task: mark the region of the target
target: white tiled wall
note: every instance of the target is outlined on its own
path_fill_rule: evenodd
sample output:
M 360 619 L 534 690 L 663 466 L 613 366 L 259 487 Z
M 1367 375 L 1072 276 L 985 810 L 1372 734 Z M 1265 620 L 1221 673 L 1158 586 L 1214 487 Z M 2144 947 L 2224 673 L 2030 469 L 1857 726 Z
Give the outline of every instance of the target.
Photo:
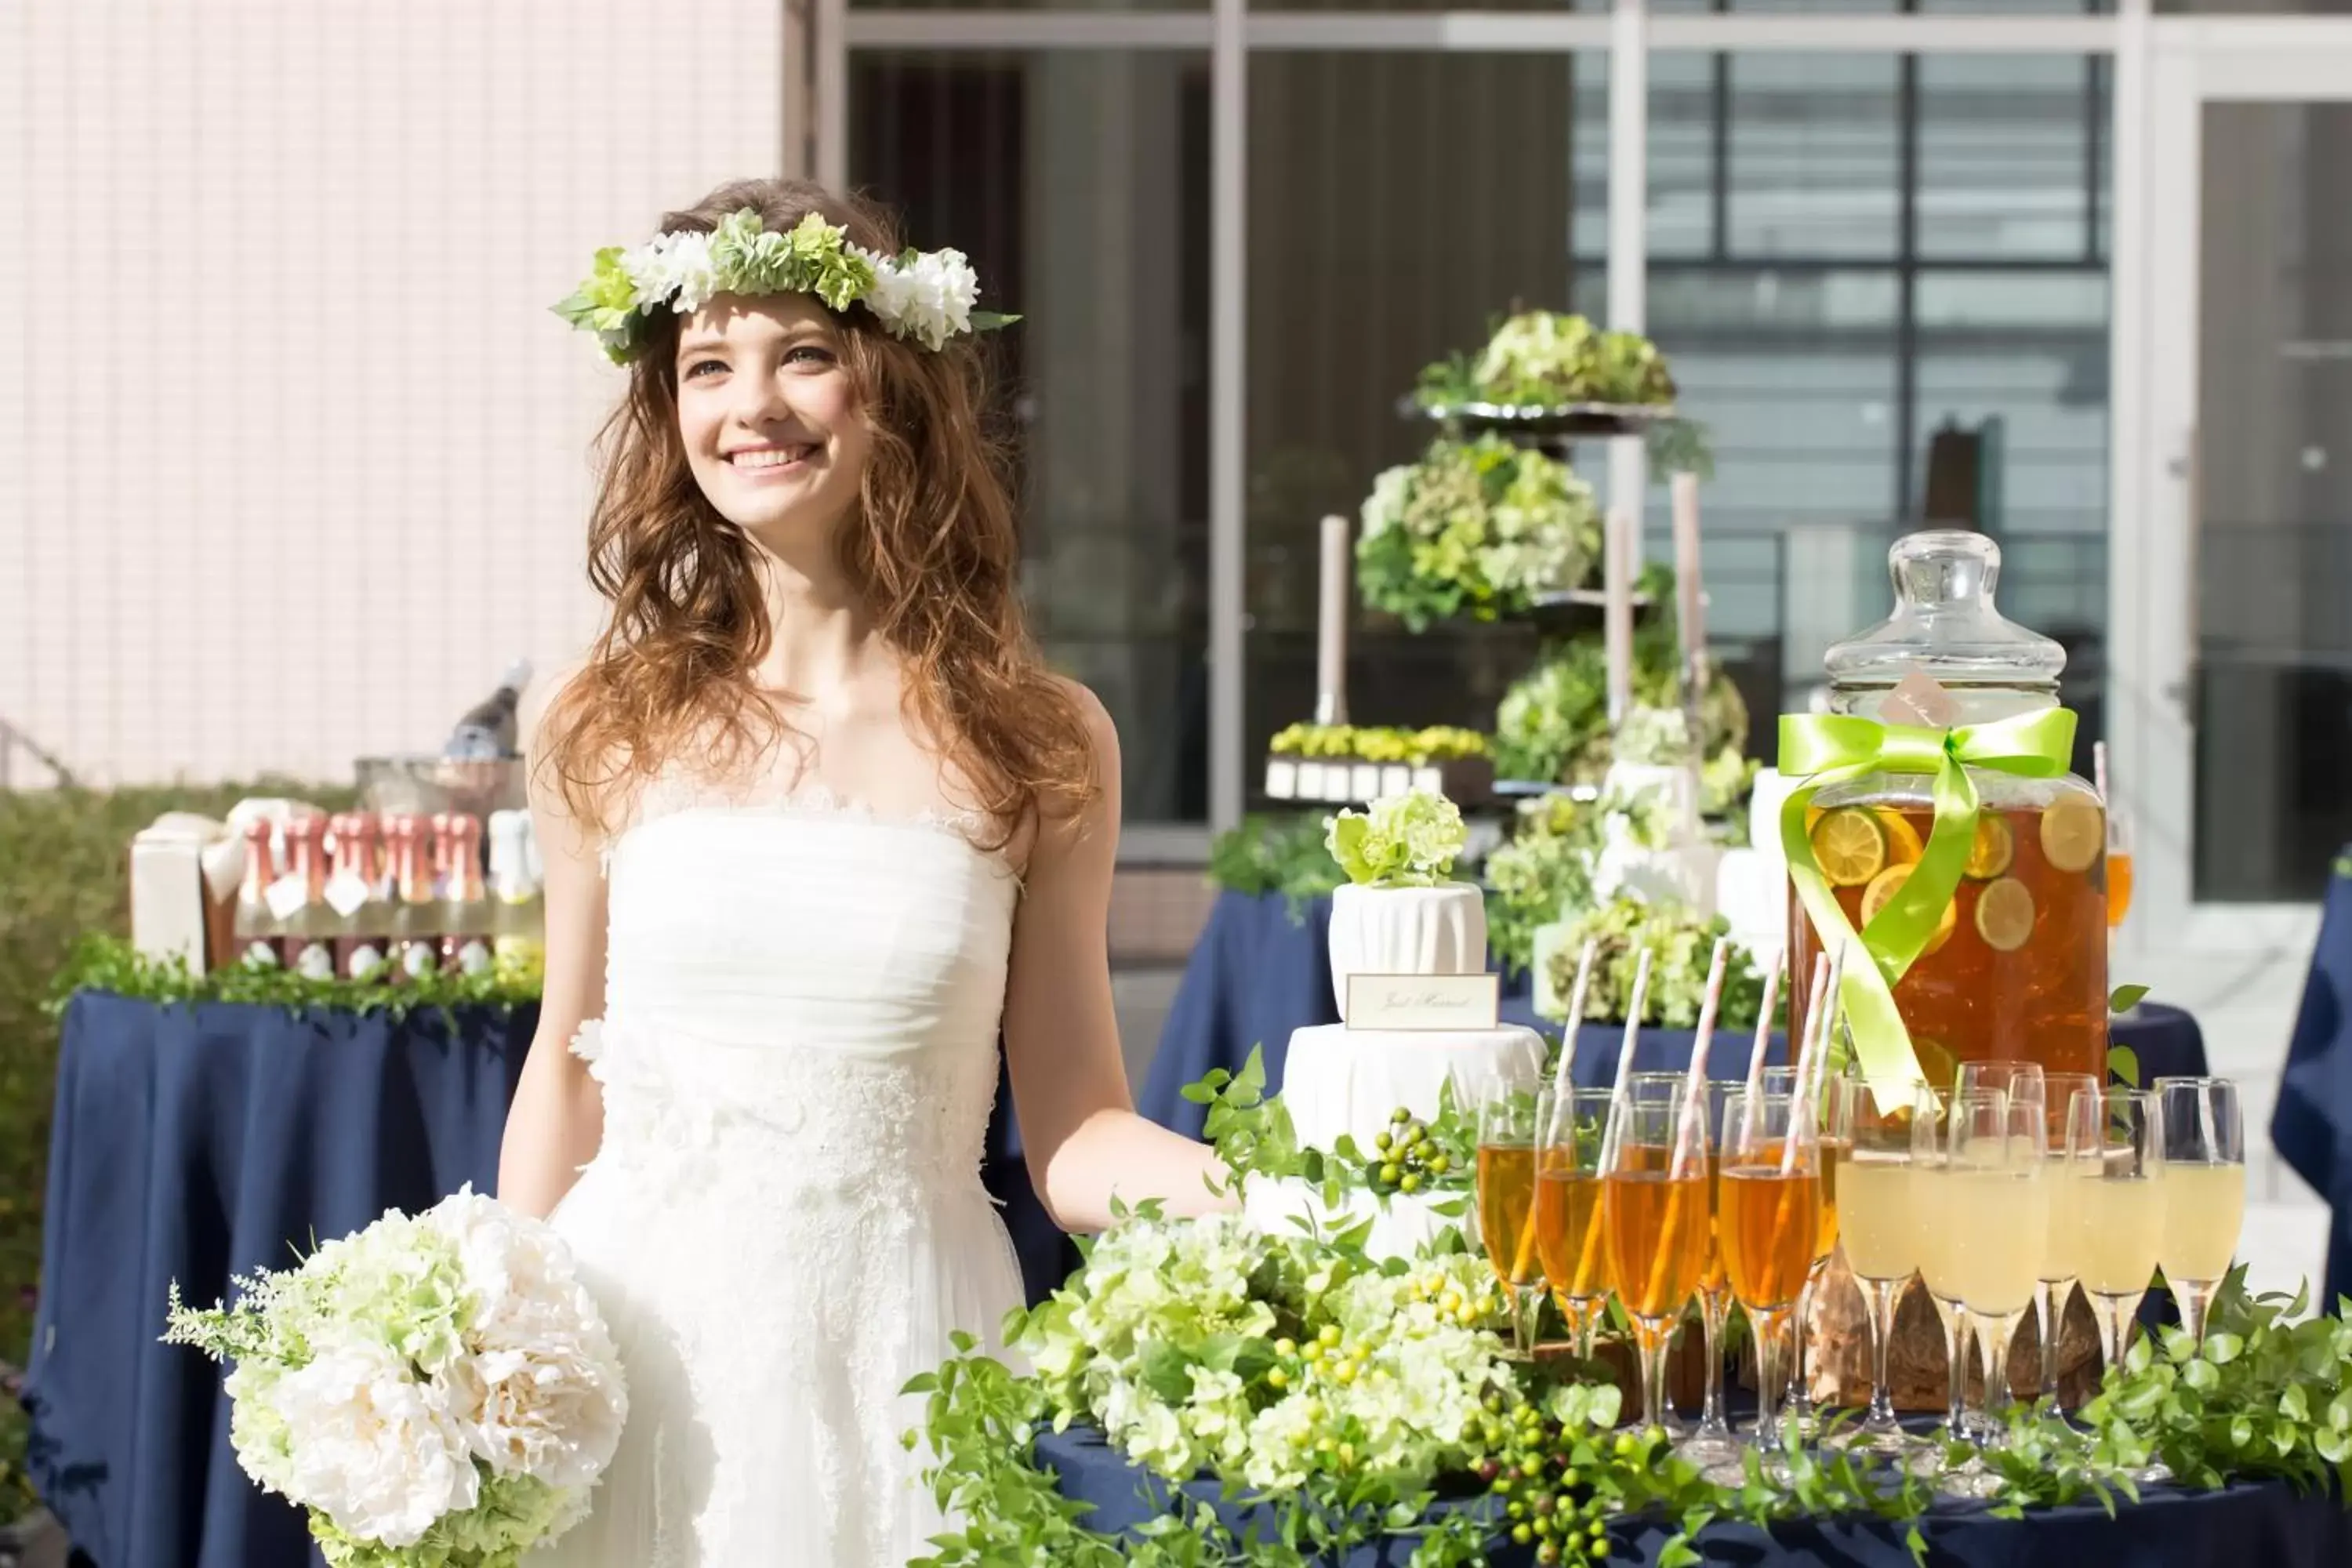
M 0 4 L 0 717 L 95 781 L 252 775 L 345 778 L 355 754 L 431 746 L 519 654 L 551 662 L 583 643 L 594 620 L 582 570 L 590 441 L 620 377 L 546 309 L 572 287 L 597 245 L 631 240 L 726 177 L 778 173 L 785 152 L 783 0 L 6 0 Z

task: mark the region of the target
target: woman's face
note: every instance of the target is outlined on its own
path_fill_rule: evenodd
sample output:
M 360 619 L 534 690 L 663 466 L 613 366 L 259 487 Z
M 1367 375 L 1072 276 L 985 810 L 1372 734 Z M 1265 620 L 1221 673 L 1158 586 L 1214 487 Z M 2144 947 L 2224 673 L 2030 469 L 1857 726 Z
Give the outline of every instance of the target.
M 751 298 L 721 294 L 691 316 L 681 330 L 676 361 L 677 401 L 680 430 L 692 474 L 721 517 L 775 543 L 827 535 L 856 503 L 870 446 L 869 429 L 844 360 L 841 334 L 829 313 L 805 295 Z

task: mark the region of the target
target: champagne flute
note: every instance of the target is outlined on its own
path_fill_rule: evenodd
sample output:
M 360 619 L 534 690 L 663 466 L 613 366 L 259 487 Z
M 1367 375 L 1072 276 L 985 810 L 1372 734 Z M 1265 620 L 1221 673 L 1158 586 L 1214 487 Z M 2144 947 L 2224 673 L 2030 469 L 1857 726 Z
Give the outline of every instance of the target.
M 2111 805 L 2106 813 L 2105 877 L 2107 922 L 2111 931 L 2122 925 L 2130 906 L 2134 884 L 2134 858 L 2129 817 Z
M 1917 1222 L 1918 1271 L 1943 1327 L 1948 1373 L 1946 1438 L 1957 1442 L 1969 1436 L 1965 1407 L 1967 1373 L 1973 1343 L 1959 1288 L 1959 1264 L 1949 1216 L 1950 1174 L 1946 1135 L 1958 1096 L 1921 1084 L 1915 1091 L 1911 1126 L 1911 1161 L 1914 1210 Z
M 1641 1358 L 1643 1422 L 1647 1427 L 1661 1428 L 1664 1411 L 1664 1353 L 1669 1335 L 1700 1282 L 1711 1231 L 1704 1152 L 1686 1098 L 1645 1102 L 1627 1097 L 1614 1105 L 1602 1160 L 1604 1188 L 1603 1228 L 1608 1267 L 1621 1303 L 1633 1322 Z
M 1989 1419 L 1996 1392 L 2009 1400 L 2008 1358 L 2012 1336 L 2032 1304 L 2047 1227 L 2047 1130 L 2042 1106 L 2032 1100 L 2011 1100 L 1995 1090 L 1956 1094 L 1948 1130 L 1948 1213 L 1957 1260 L 1957 1287 L 1978 1332 L 1985 1365 L 1983 1407 Z M 1998 1477 L 1979 1473 L 1960 1478 L 1955 1488 L 1965 1495 L 1987 1495 L 2000 1485 Z M 1997 1426 L 1985 1441 L 1999 1441 Z
M 1964 1061 L 1958 1069 L 1954 1088 L 1962 1093 L 1979 1090 L 1997 1090 L 2011 1100 L 2029 1098 L 2046 1106 L 2048 1102 L 2044 1072 L 2039 1062 L 2013 1059 Z
M 2078 1183 L 2073 1216 L 2073 1254 L 2082 1287 L 2099 1325 L 2105 1364 L 2111 1369 L 2122 1366 L 2133 1324 L 2156 1268 L 2165 1223 L 2164 1134 L 2160 1100 L 2155 1092 L 2116 1087 L 2095 1092 L 2079 1090 L 2070 1101 L 2064 1147 L 2070 1179 Z M 2158 1463 L 2132 1472 L 2134 1481 L 2143 1484 L 2169 1479 L 2168 1469 Z
M 1494 1271 L 1513 1300 L 1513 1344 L 1520 1358 L 1532 1358 L 1544 1282 L 1536 1226 L 1537 1141 L 1544 1107 L 1550 1095 L 1500 1089 L 1483 1102 L 1479 1110 L 1475 1186 L 1480 1235 Z
M 1749 1319 L 1758 1356 L 1759 1409 L 1755 1445 L 1769 1472 L 1785 1468 L 1786 1450 L 1774 1402 L 1786 1377 L 1779 1364 L 1781 1341 L 1816 1258 L 1822 1207 L 1819 1140 L 1810 1105 L 1759 1091 L 1753 1098 L 1744 1087 L 1731 1091 L 1725 1115 L 1720 1231 L 1731 1290 Z M 1735 1472 L 1741 1468 L 1737 1456 L 1724 1469 Z
M 1846 1445 L 1870 1452 L 1899 1455 L 1916 1450 L 1920 1442 L 1902 1428 L 1892 1404 L 1888 1361 L 1896 1307 L 1906 1284 L 1918 1269 L 1925 1226 L 1913 1174 L 1909 1104 L 1897 1115 L 1885 1113 L 1864 1079 L 1841 1078 L 1831 1084 L 1831 1127 L 1846 1153 L 1838 1178 L 1841 1190 L 1841 1243 L 1865 1302 L 1871 1341 L 1873 1384 L 1869 1407 L 1863 1424 L 1845 1436 Z
M 1787 1411 L 1801 1431 L 1810 1436 L 1814 1426 L 1814 1411 L 1807 1373 L 1811 1320 L 1815 1298 L 1840 1240 L 1838 1179 L 1848 1154 L 1832 1128 L 1832 1119 L 1824 1104 L 1817 1101 L 1813 1124 L 1820 1133 L 1822 1220 L 1816 1236 L 1817 1256 L 1798 1301 L 1794 1316 L 1789 1385 L 1785 1395 Z M 1795 1068 L 1767 1068 L 1763 1078 L 1766 1093 L 1793 1093 Z M 1844 1075 L 1817 1079 L 1817 1087 L 1825 1096 Z
M 1705 1352 L 1705 1381 L 1701 1413 L 1696 1422 L 1679 1436 L 1675 1452 L 1698 1465 L 1731 1457 L 1739 1447 L 1726 1414 L 1724 1400 L 1724 1361 L 1719 1348 L 1727 1328 L 1731 1299 L 1720 1243 L 1719 1213 L 1720 1126 L 1726 1086 L 1709 1083 L 1705 1091 L 1706 1171 L 1709 1225 L 1707 1247 L 1697 1291 Z M 1641 1071 L 1629 1076 L 1629 1095 L 1639 1103 L 1667 1103 L 1688 1096 L 1687 1073 L 1679 1071 Z M 1678 1430 L 1670 1396 L 1665 1428 Z
M 1603 1237 L 1601 1158 L 1612 1096 L 1608 1089 L 1593 1089 L 1544 1096 L 1539 1131 L 1536 1222 L 1538 1255 L 1549 1288 L 1576 1337 L 1579 1358 L 1590 1360 L 1594 1331 L 1604 1313 L 1609 1287 Z
M 2054 1160 L 2048 1186 L 2048 1225 L 2038 1272 L 2035 1309 L 2041 1354 L 2040 1396 L 2058 1408 L 2059 1349 L 2065 1310 L 2076 1285 L 2075 1260 L 2079 1247 L 2075 1206 L 2079 1192 L 2073 1179 L 2083 1173 L 2066 1154 L 2066 1131 L 2071 1106 L 2079 1095 L 2099 1096 L 2102 1080 L 2087 1073 L 2059 1072 L 2043 1074 L 2045 1110 L 2050 1113 L 2049 1147 Z
M 2244 1203 L 2244 1156 L 2240 1100 L 2235 1083 L 2221 1078 L 2162 1078 L 2156 1080 L 2163 1137 L 2164 1227 L 2157 1257 L 2191 1339 L 2202 1344 L 2210 1308 L 2231 1264 L 2242 1224 Z

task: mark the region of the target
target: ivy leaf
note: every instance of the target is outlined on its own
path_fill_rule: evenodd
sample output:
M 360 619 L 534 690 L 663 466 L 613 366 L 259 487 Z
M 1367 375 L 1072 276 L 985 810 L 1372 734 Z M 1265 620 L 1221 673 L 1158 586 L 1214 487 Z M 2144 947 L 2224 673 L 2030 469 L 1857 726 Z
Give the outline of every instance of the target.
M 2107 1055 L 2107 1065 L 2109 1077 L 2129 1088 L 2137 1089 L 2141 1087 L 2140 1066 L 2137 1051 L 2128 1046 L 2111 1046 Z
M 2150 987 L 2144 984 L 2126 984 L 2116 988 L 2111 994 L 2108 1003 L 2110 1014 L 2121 1014 L 2128 1011 L 2149 993 Z
M 2245 1348 L 2245 1341 L 2238 1335 L 2217 1331 L 2207 1334 L 2202 1350 L 2203 1358 L 2217 1366 L 2226 1365 L 2239 1357 Z

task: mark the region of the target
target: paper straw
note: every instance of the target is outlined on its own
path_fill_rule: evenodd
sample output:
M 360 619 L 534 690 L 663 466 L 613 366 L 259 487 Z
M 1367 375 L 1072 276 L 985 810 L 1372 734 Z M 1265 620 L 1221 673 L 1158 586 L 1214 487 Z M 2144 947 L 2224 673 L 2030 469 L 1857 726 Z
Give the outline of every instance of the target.
M 1752 1053 L 1743 1107 L 1743 1138 L 1753 1139 L 1763 1093 L 1764 1054 L 1763 1042 L 1769 1037 L 1769 983 L 1768 978 L 1767 1020 L 1759 1024 L 1758 1044 Z M 1790 1047 L 1791 1064 L 1802 1055 L 1804 1039 L 1809 1038 L 1819 1014 L 1830 968 L 1827 952 L 1816 952 L 1812 967 L 1809 993 L 1811 1005 L 1800 1032 L 1792 1004 Z
M 1776 949 L 1766 971 L 1759 1017 L 1756 1026 L 1745 1087 L 1749 1104 L 1760 1093 L 1780 973 L 1787 957 L 1784 952 Z
M 1554 1090 L 1556 1098 L 1565 1098 L 1573 1092 L 1572 1068 L 1591 975 L 1598 946 L 1598 938 L 1588 938 L 1581 952 L 1570 994 L 1561 1055 L 1555 1075 Z
M 1645 948 L 1640 954 L 1634 984 L 1631 994 L 1612 1090 L 1612 1107 L 1627 1099 L 1642 1016 L 1653 962 L 1652 952 Z
M 1784 1177 L 1792 1175 L 1796 1146 L 1796 1121 L 1832 1028 L 1836 1007 L 1835 992 L 1842 968 L 1843 948 L 1831 963 L 1829 985 L 1816 995 L 1822 997 L 1809 1020 L 1791 1086 L 1791 1134 L 1785 1140 L 1780 1174 Z
M 1622 1113 L 1629 1102 L 1630 1077 L 1653 960 L 1653 954 L 1645 948 L 1640 954 L 1634 984 L 1632 989 L 1603 1141 L 1602 1170 L 1612 1169 Z
M 1677 1137 L 1673 1163 L 1679 1172 L 1691 1123 L 1705 1113 L 1706 1065 L 1727 972 L 1730 944 L 1728 939 L 1719 937 L 1714 948 L 1704 1001 L 1686 1074 L 1684 1132 Z
M 2096 793 L 2103 804 L 2110 802 L 2107 743 L 2103 740 L 2094 742 L 2095 784 Z

